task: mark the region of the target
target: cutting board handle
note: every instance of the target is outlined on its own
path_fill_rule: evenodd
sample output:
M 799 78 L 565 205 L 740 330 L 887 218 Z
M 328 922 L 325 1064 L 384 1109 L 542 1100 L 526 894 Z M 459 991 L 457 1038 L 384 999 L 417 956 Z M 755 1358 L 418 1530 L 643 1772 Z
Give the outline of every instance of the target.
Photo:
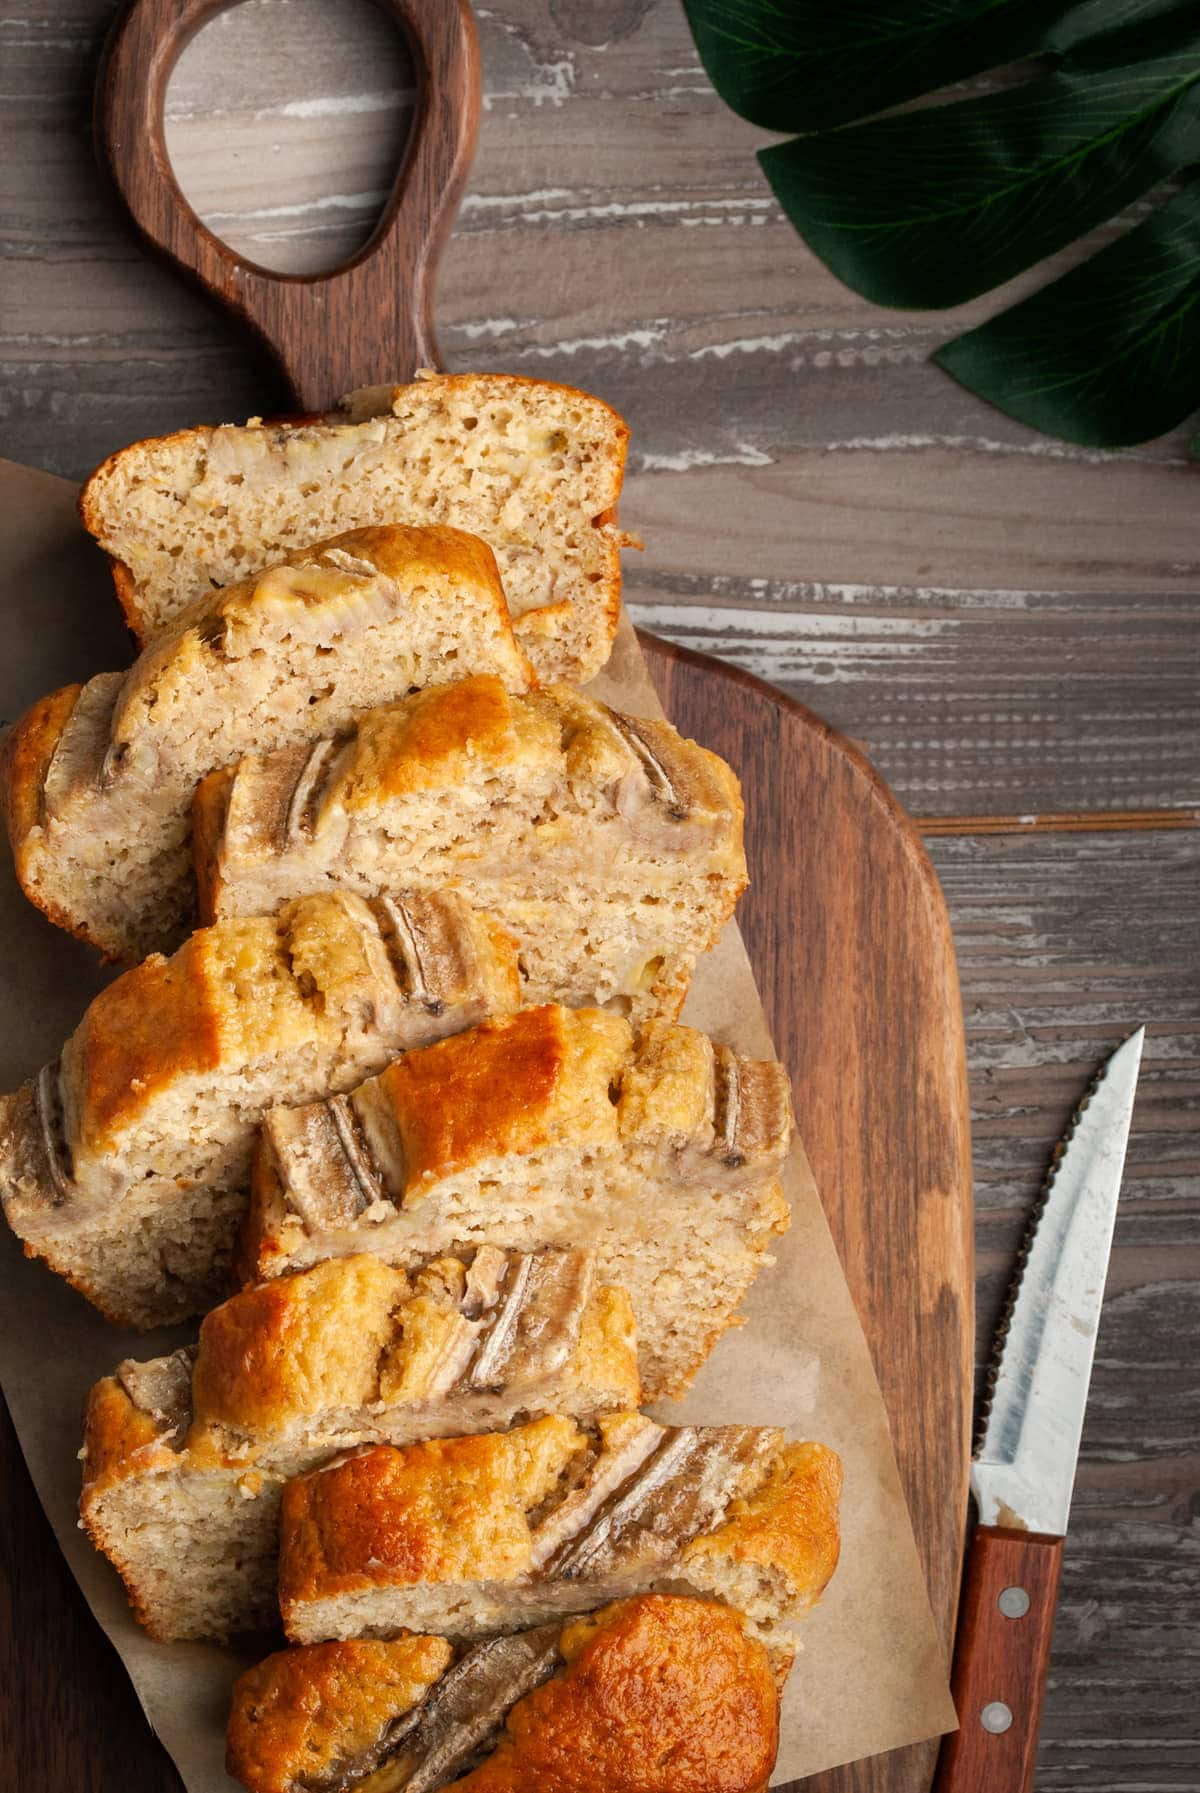
M 246 261 L 213 234 L 190 207 L 173 173 L 164 138 L 164 102 L 173 67 L 190 37 L 234 0 L 132 0 L 112 28 L 98 77 L 95 110 L 96 149 L 141 233 L 153 248 L 183 269 L 266 340 L 291 385 L 293 401 L 303 413 L 325 410 L 353 388 L 411 377 L 419 367 L 440 365 L 431 316 L 436 259 L 452 223 L 472 159 L 478 128 L 481 86 L 480 58 L 470 0 L 380 0 L 406 33 L 416 66 L 417 107 L 407 149 L 379 223 L 364 248 L 339 268 L 316 275 L 281 274 Z

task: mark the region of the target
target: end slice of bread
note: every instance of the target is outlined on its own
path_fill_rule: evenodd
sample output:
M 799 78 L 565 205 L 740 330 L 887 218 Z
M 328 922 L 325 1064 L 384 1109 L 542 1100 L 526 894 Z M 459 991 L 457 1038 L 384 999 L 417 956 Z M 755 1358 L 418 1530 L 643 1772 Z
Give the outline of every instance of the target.
M 110 555 L 125 614 L 140 641 L 148 641 L 200 594 L 244 578 L 295 549 L 348 529 L 377 524 L 444 524 L 483 537 L 495 552 L 520 638 L 542 677 L 584 682 L 608 657 L 619 611 L 621 534 L 615 522 L 629 431 L 618 415 L 599 399 L 565 386 L 504 375 L 433 375 L 350 395 L 340 412 L 307 421 L 199 428 L 134 444 L 101 464 L 82 490 L 83 523 Z
M 203 918 L 269 912 L 296 893 L 343 887 L 367 896 L 449 884 L 502 919 L 517 939 L 526 1001 L 610 1006 L 638 1021 L 677 1013 L 697 958 L 715 942 L 746 883 L 740 788 L 729 766 L 661 721 L 627 717 L 564 686 L 515 695 L 489 674 L 425 690 L 359 717 L 348 734 L 310 746 L 251 756 L 203 781 L 194 799 L 194 847 Z
M 284 1494 L 280 1535 L 280 1605 L 288 1638 L 299 1643 L 430 1630 L 459 1639 L 473 1639 L 577 1612 L 636 1593 L 673 1590 L 725 1600 L 765 1633 L 796 1620 L 821 1598 L 839 1555 L 840 1460 L 823 1445 L 788 1443 L 777 1429 L 742 1426 L 662 1426 L 631 1412 L 600 1417 L 589 1431 L 564 1414 L 548 1416 L 507 1433 L 363 1450 L 290 1483 Z
M 86 1412 L 81 1520 L 93 1541 L 120 1572 L 139 1620 L 159 1638 L 221 1638 L 274 1623 L 278 1509 L 285 1480 L 350 1448 L 381 1440 L 395 1444 L 496 1428 L 556 1409 L 587 1419 L 637 1401 L 636 1344 L 631 1309 L 622 1290 L 596 1286 L 593 1262 L 583 1253 L 506 1254 L 485 1247 L 471 1259 L 443 1258 L 410 1278 L 370 1257 L 342 1259 L 240 1294 L 207 1315 L 197 1346 L 151 1362 L 128 1361 L 91 1389 Z
M 101 991 L 56 1061 L 0 1103 L 0 1191 L 7 1220 L 30 1256 L 41 1257 L 116 1321 L 144 1328 L 202 1311 L 226 1291 L 235 1232 L 246 1203 L 252 1151 L 260 1116 L 273 1103 L 324 1098 L 352 1086 L 399 1051 L 512 1009 L 519 999 L 515 952 L 500 926 L 453 895 L 418 895 L 403 905 L 329 893 L 288 904 L 277 917 L 230 921 L 199 931 L 170 959 L 154 956 Z
M 670 1595 L 644 1595 L 610 1605 L 585 1618 L 487 1641 L 458 1654 L 441 1638 L 413 1636 L 391 1642 L 355 1641 L 321 1644 L 277 1653 L 242 1675 L 235 1685 L 228 1731 L 227 1770 L 251 1793 L 352 1793 L 425 1793 L 450 1784 L 464 1793 L 593 1793 L 678 1793 L 679 1789 L 719 1788 L 722 1793 L 764 1793 L 778 1750 L 779 1700 L 794 1658 L 788 1644 L 759 1642 L 736 1612 L 711 1602 Z
M 523 1250 L 576 1244 L 597 1252 L 601 1277 L 628 1289 L 638 1320 L 642 1385 L 650 1399 L 681 1392 L 727 1326 L 789 1215 L 777 1180 L 793 1136 L 788 1080 L 781 1065 L 741 1058 L 690 1027 L 654 1022 L 637 1037 L 626 1020 L 606 1012 L 548 1006 L 492 1022 L 425 1050 L 411 1051 L 346 1097 L 341 1110 L 354 1130 L 323 1106 L 275 1109 L 264 1120 L 240 1262 L 244 1279 L 254 1281 L 331 1256 L 364 1251 L 407 1265 L 467 1242 Z
M 190 804 L 198 779 L 249 751 L 312 742 L 349 724 L 356 711 L 445 678 L 486 671 L 503 687 L 524 691 L 533 680 L 530 663 L 515 641 L 492 551 L 477 538 L 446 528 L 363 528 L 296 552 L 257 577 L 198 600 L 171 625 L 125 674 L 104 674 L 40 702 L 17 724 L 0 755 L 0 792 L 21 887 L 52 918 L 114 957 L 130 960 L 177 945 L 195 915 L 190 856 Z

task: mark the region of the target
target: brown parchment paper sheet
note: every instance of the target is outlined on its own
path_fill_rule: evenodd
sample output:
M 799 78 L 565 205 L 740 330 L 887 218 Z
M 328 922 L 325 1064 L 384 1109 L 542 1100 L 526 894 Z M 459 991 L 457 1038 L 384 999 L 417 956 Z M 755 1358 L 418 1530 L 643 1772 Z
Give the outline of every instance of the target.
M 801 1628 L 802 1647 L 785 1698 L 780 1756 L 772 1785 L 941 1733 L 955 1724 L 945 1671 L 894 1461 L 886 1416 L 863 1337 L 803 1152 L 796 1150 L 785 1177 L 793 1224 L 745 1305 L 746 1325 L 725 1335 L 685 1402 L 660 1407 L 660 1418 L 776 1424 L 836 1447 L 846 1463 L 842 1561 L 827 1596 Z M 87 1386 L 125 1356 L 154 1356 L 191 1336 L 183 1329 L 147 1336 L 118 1332 L 42 1265 L 24 1261 L 17 1242 L 0 1222 L 0 1378 L 31 1474 L 65 1555 L 97 1619 L 122 1657 L 150 1723 L 174 1758 L 189 1793 L 231 1793 L 222 1758 L 228 1690 L 243 1661 L 224 1648 L 151 1642 L 130 1617 L 118 1578 L 76 1528 L 80 1415 Z M 127 662 L 130 651 L 102 561 L 74 518 L 74 487 L 50 476 L 0 462 L 0 719 L 11 721 L 34 699 L 63 682 Z M 21 898 L 5 851 L 0 869 L 0 1088 L 10 1090 L 55 1053 L 106 976 L 90 951 L 51 927 Z M 685 1017 L 744 1052 L 769 1056 L 772 1046 L 740 935 L 732 926 L 697 974 Z M 662 714 L 628 622 L 596 693 L 634 713 Z

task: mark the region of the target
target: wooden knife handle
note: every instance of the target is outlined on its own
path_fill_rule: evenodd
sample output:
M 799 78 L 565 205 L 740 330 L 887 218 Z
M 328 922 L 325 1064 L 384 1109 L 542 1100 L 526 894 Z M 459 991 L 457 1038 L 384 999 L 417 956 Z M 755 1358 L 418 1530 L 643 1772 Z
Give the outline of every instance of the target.
M 178 187 L 166 148 L 163 117 L 168 80 L 183 47 L 205 22 L 236 0 L 131 0 L 112 27 L 98 77 L 95 104 L 96 150 L 146 241 L 254 328 L 275 353 L 301 412 L 323 411 L 355 387 L 409 379 L 418 367 L 440 365 L 432 322 L 433 280 L 438 252 L 452 222 L 473 156 L 480 109 L 480 61 L 470 0 L 381 0 L 406 33 L 416 66 L 418 101 L 408 147 L 379 223 L 362 251 L 337 269 L 311 277 L 278 273 L 243 260 L 201 222 Z
M 1051 1647 L 1064 1540 L 1010 1529 L 981 1527 L 976 1531 L 966 1572 L 952 1672 L 952 1690 L 960 1728 L 944 1740 L 935 1785 L 936 1793 L 1027 1793 L 1033 1785 L 1037 1741 Z

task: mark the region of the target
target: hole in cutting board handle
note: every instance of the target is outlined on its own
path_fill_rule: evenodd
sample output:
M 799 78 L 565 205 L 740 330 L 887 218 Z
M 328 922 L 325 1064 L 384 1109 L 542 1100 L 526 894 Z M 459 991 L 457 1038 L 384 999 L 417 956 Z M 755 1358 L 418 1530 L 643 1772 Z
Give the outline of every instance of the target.
M 96 99 L 96 146 L 135 222 L 153 247 L 188 273 L 267 342 L 288 380 L 295 409 L 311 412 L 327 409 L 356 387 L 407 379 L 421 366 L 439 366 L 432 321 L 433 280 L 438 254 L 451 224 L 473 155 L 480 105 L 480 59 L 469 0 L 379 0 L 410 40 L 418 95 L 406 153 L 376 227 L 365 244 L 343 264 L 319 273 L 276 272 L 244 257 L 210 230 L 184 197 L 171 167 L 164 118 L 169 79 L 186 45 L 229 0 L 131 0 L 113 25 L 98 77 Z
M 376 228 L 408 149 L 417 96 L 412 49 L 396 18 L 368 0 L 244 0 L 206 22 L 181 52 L 167 85 L 164 126 L 166 148 L 176 182 L 198 217 L 234 255 L 277 273 L 308 275 L 333 271 L 361 251 Z

